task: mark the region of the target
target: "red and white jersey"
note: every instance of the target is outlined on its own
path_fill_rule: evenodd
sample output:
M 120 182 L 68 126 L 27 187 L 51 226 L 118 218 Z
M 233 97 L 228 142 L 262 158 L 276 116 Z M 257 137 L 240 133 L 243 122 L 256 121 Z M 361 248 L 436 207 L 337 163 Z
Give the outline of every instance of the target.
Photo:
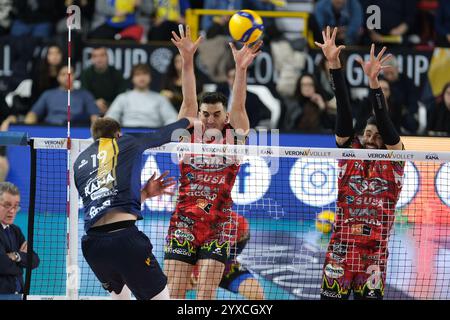
M 386 246 L 391 228 L 395 218 L 395 209 L 402 187 L 404 171 L 404 162 L 382 160 L 378 161 L 358 160 L 339 160 L 338 193 L 335 227 L 332 240 L 337 241 L 347 241 L 355 245 L 372 247 L 377 245 Z M 356 136 L 351 143 L 351 148 L 363 148 L 359 140 Z
M 232 201 L 231 192 L 240 166 L 237 158 L 226 157 L 223 155 L 201 155 L 189 154 L 184 156 L 180 164 L 179 195 L 175 212 L 181 213 L 197 221 L 213 221 L 220 217 L 229 217 L 232 205 Z M 205 143 L 223 144 L 233 143 L 227 135 L 227 129 L 232 129 L 231 125 L 226 125 L 222 132 L 222 141 L 209 141 Z M 190 142 L 195 143 L 202 143 L 202 141 L 195 141 L 193 135 Z

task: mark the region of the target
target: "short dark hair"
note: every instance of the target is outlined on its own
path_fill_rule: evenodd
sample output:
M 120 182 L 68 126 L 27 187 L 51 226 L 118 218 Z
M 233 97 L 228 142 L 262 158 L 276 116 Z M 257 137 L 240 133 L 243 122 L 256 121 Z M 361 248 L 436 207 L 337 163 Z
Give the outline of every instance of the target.
M 140 63 L 140 64 L 133 65 L 131 72 L 131 78 L 133 78 L 135 74 L 135 73 L 139 72 L 151 75 L 151 70 L 149 65 L 147 64 Z
M 371 116 L 367 119 L 366 126 L 369 125 L 373 125 L 378 126 L 377 123 L 376 117 L 373 115 Z
M 199 103 L 199 108 L 203 103 L 206 104 L 211 104 L 222 103 L 225 111 L 226 109 L 228 104 L 228 100 L 226 96 L 223 93 L 219 92 L 205 92 L 200 96 Z
M 115 120 L 111 118 L 105 117 L 101 118 L 99 118 L 95 120 L 91 127 L 91 131 L 92 137 L 96 140 L 100 138 L 115 138 L 117 133 L 121 131 L 120 124 Z

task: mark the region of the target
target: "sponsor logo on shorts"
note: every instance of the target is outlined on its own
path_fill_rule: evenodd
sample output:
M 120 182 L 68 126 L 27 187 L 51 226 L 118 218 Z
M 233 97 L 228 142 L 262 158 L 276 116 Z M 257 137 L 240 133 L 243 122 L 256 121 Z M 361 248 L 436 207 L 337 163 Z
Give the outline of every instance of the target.
M 147 259 L 146 257 L 145 264 L 148 266 L 150 266 L 151 262 L 151 260 L 149 256 Z
M 192 255 L 190 251 L 184 248 L 177 248 L 167 247 L 165 251 L 167 252 L 165 253 L 171 253 L 179 255 L 188 256 L 190 257 Z
M 344 274 L 344 270 L 343 268 L 338 266 L 334 266 L 331 264 L 327 264 L 325 267 L 325 273 L 327 277 L 332 278 L 339 278 L 343 276 Z
M 342 298 L 342 295 L 339 293 L 327 290 L 321 289 L 320 292 L 321 295 L 332 298 Z
M 178 237 L 187 239 L 189 241 L 194 241 L 195 239 L 194 235 L 190 234 L 192 233 L 185 232 L 181 230 L 176 230 L 174 233 L 175 236 Z
M 191 225 L 190 225 L 184 222 L 176 222 L 176 227 L 179 228 L 190 228 L 193 226 Z

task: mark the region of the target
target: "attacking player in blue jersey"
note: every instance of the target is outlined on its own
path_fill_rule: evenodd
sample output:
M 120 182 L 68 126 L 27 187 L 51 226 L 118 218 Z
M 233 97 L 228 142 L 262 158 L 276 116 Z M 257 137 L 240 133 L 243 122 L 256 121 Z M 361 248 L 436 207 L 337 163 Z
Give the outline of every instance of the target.
M 136 220 L 142 219 L 141 208 L 142 199 L 162 194 L 170 181 L 164 182 L 164 175 L 156 180 L 151 179 L 141 193 L 141 168 L 142 154 L 146 149 L 162 145 L 171 141 L 174 130 L 191 128 L 196 118 L 184 118 L 153 133 L 121 134 L 120 124 L 111 118 L 99 118 L 93 124 L 91 131 L 95 142 L 80 154 L 74 164 L 75 184 L 83 200 L 85 229 L 86 234 L 82 239 L 82 251 L 86 260 L 104 288 L 112 293 L 120 294 L 127 286 L 138 300 L 161 299 L 170 299 L 167 287 L 167 279 L 152 252 L 152 245 L 148 237 L 135 226 Z

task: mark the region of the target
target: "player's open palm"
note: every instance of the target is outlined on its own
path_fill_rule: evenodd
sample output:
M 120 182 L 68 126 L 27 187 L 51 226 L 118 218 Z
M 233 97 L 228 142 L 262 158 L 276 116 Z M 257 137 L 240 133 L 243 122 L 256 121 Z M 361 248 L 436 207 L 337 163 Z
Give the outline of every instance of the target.
M 237 68 L 245 69 L 249 67 L 254 60 L 257 55 L 261 52 L 260 49 L 263 43 L 261 40 L 254 43 L 251 47 L 250 45 L 246 44 L 240 49 L 238 51 L 233 43 L 229 43 L 229 44 L 231 48 L 236 65 Z
M 186 25 L 185 30 L 182 24 L 179 25 L 179 30 L 180 36 L 174 31 L 172 31 L 172 36 L 171 40 L 178 49 L 180 54 L 183 58 L 193 57 L 201 42 L 203 38 L 201 36 L 194 42 L 191 38 L 190 28 L 189 25 Z
M 360 64 L 363 69 L 364 73 L 371 79 L 376 79 L 381 71 L 382 70 L 389 67 L 383 64 L 387 61 L 392 57 L 391 53 L 383 57 L 387 47 L 383 47 L 379 53 L 375 58 L 375 46 L 376 45 L 372 44 L 370 52 L 370 57 L 368 61 L 363 61 L 360 57 L 355 60 Z
M 145 199 L 166 194 L 170 195 L 174 195 L 174 193 L 171 189 L 176 183 L 173 177 L 166 178 L 170 171 L 165 171 L 159 178 L 155 179 L 156 173 L 153 174 L 141 191 Z
M 321 48 L 324 55 L 329 62 L 335 62 L 339 60 L 339 55 L 342 49 L 346 48 L 345 47 L 344 45 L 336 46 L 335 42 L 336 36 L 338 30 L 335 26 L 332 33 L 331 32 L 331 27 L 327 26 L 325 31 L 322 31 L 322 35 L 324 43 L 315 42 L 316 45 L 320 48 Z

